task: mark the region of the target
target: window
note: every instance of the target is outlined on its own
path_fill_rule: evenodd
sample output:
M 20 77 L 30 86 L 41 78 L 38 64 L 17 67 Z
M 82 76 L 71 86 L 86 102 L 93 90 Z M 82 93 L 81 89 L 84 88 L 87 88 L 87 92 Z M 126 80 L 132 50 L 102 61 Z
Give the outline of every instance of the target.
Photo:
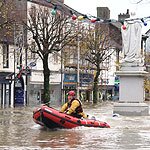
M 9 66 L 9 45 L 5 43 L 3 45 L 3 68 L 8 68 Z
M 54 53 L 53 55 L 54 63 L 56 63 L 57 65 L 58 61 L 58 53 Z

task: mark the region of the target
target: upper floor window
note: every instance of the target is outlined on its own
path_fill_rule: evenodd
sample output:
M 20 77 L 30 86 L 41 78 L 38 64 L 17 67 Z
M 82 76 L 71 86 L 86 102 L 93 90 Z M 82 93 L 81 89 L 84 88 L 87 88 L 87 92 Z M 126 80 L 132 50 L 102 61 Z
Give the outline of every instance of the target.
M 58 62 L 58 56 L 59 58 L 58 53 L 54 53 L 53 55 L 54 63 L 57 64 Z
M 2 45 L 3 51 L 3 68 L 8 68 L 9 66 L 9 45 L 7 43 L 3 43 L 3 47 Z

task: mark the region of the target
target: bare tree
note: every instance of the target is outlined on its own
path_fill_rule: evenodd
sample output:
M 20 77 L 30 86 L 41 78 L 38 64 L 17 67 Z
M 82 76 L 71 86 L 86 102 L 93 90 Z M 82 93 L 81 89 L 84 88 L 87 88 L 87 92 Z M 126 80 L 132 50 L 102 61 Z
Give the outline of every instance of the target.
M 89 32 L 87 34 L 85 38 L 86 48 L 87 49 L 86 56 L 86 60 L 89 61 L 90 64 L 94 65 L 95 70 L 96 72 L 94 77 L 93 92 L 93 103 L 97 103 L 98 99 L 98 87 L 100 72 L 105 69 L 102 64 L 103 62 L 111 56 L 114 51 L 114 47 L 116 46 L 114 40 L 115 36 L 118 36 L 112 29 L 110 33 L 110 29 L 108 24 L 101 24 L 97 23 L 94 28 L 89 28 Z
M 50 75 L 49 62 L 48 63 L 49 58 L 49 54 L 50 54 L 61 51 L 64 47 L 74 39 L 77 35 L 78 34 L 74 33 L 74 29 L 75 27 L 73 22 L 71 22 L 70 17 L 65 15 L 63 12 L 57 13 L 56 15 L 52 15 L 51 12 L 50 8 L 39 6 L 38 8 L 34 7 L 32 7 L 29 11 L 28 24 L 26 24 L 28 30 L 32 36 L 33 40 L 33 42 L 36 46 L 36 48 L 31 50 L 32 53 L 36 53 L 41 59 L 43 63 L 44 84 L 44 94 L 43 99 L 44 103 L 45 103 L 49 102 L 50 98 L 49 87 L 49 79 Z
M 6 42 L 11 41 L 10 38 L 11 40 L 11 36 L 13 36 L 13 23 L 11 22 L 14 22 L 14 15 L 11 15 L 15 6 L 14 2 L 11 0 L 6 1 L 4 0 L 0 0 L 0 38 L 1 42 L 8 41 Z
M 1 21 L 0 25 L 0 29 L 2 29 L 8 22 L 7 17 L 8 15 L 8 11 L 6 6 L 4 2 L 5 1 L 0 1 L 0 13 L 1 11 L 0 15 Z

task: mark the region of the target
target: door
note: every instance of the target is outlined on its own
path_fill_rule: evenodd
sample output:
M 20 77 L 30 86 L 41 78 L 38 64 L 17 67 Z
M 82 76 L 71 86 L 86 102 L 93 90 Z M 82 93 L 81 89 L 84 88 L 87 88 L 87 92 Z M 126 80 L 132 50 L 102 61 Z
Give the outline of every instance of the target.
M 18 78 L 15 80 L 15 92 L 14 94 L 15 98 L 15 102 L 14 100 L 15 105 L 24 105 L 24 81 L 22 77 Z

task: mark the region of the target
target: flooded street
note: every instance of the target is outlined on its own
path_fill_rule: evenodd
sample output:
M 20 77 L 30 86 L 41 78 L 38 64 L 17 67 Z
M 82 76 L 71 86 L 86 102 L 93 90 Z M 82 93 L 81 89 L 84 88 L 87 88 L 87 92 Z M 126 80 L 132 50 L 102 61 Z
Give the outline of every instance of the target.
M 87 114 L 93 115 L 97 118 L 110 124 L 111 128 L 98 128 L 80 127 L 73 129 L 63 129 L 51 130 L 41 127 L 33 122 L 32 117 L 32 113 L 34 109 L 33 107 L 0 109 L 0 150 L 27 150 L 35 150 L 46 149 L 44 150 L 53 149 L 60 149 L 64 150 L 77 149 L 82 149 L 86 150 L 99 149 L 103 150 L 104 149 L 108 150 L 109 149 L 113 150 L 117 149 L 122 150 L 128 149 L 145 150 L 150 150 L 150 116 L 139 117 L 131 117 L 119 116 L 113 117 L 113 102 L 106 102 L 95 106 L 86 105 L 84 109 Z

